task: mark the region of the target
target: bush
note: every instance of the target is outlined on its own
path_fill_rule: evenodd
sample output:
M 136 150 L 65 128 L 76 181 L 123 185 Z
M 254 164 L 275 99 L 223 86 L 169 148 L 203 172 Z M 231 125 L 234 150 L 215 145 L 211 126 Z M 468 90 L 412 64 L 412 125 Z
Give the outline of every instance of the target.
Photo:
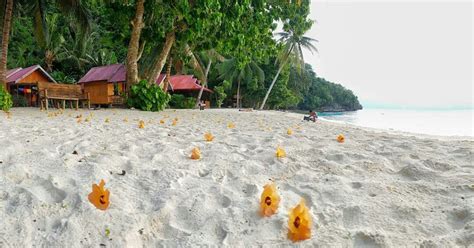
M 10 93 L 6 91 L 6 89 L 2 86 L 4 85 L 0 85 L 0 109 L 6 112 L 9 111 L 13 104 L 12 99 L 12 97 Z
M 185 109 L 192 109 L 195 107 L 196 99 L 192 97 L 185 97 L 184 95 L 178 94 L 173 94 L 172 96 L 171 94 L 171 99 L 169 103 L 170 108 Z
M 28 103 L 24 96 L 20 95 L 13 95 L 12 98 L 13 106 L 16 107 L 27 107 L 28 105 Z
M 159 111 L 163 110 L 168 103 L 170 99 L 170 95 L 162 91 L 162 90 L 158 85 L 154 84 L 148 84 L 147 80 L 142 80 L 137 84 L 131 86 L 129 97 L 127 99 L 127 103 L 129 107 L 132 107 L 146 111 Z

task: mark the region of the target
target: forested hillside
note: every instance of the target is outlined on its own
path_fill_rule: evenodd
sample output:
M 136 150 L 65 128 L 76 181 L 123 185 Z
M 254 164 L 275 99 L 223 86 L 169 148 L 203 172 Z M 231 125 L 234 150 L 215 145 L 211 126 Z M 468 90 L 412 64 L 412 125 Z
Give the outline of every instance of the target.
M 204 7 L 209 13 L 194 23 L 189 20 L 178 22 L 175 16 L 168 16 L 167 8 L 176 8 L 180 11 L 176 6 L 145 8 L 145 21 L 140 40 L 139 57 L 140 77 L 145 79 L 150 76 L 167 41 L 170 28 L 179 24 L 185 26 L 189 32 L 180 34 L 176 33 L 176 40 L 169 53 L 168 59 L 161 73 L 165 73 L 167 68 L 171 74 L 193 74 L 202 81 L 208 80 L 209 88 L 215 92 L 211 97 L 212 105 L 224 107 L 236 106 L 237 94 L 241 100 L 238 106 L 245 107 L 279 109 L 298 109 L 335 110 L 339 111 L 360 109 L 361 105 L 354 94 L 340 85 L 325 80 L 316 76 L 317 69 L 304 64 L 303 57 L 297 50 L 288 50 L 289 45 L 302 47 L 306 51 L 315 50 L 316 41 L 303 35 L 311 26 L 314 21 L 306 19 L 309 13 L 309 1 L 302 1 L 297 5 L 289 5 L 286 1 L 277 2 L 252 8 L 272 9 L 268 17 L 263 17 L 257 12 L 251 15 L 243 11 L 240 15 L 249 15 L 242 26 L 236 26 L 238 21 L 228 20 L 235 12 L 224 12 L 226 8 L 213 12 Z M 91 67 L 116 63 L 126 63 L 131 33 L 130 20 L 134 18 L 135 6 L 132 2 L 126 4 L 119 1 L 81 1 L 81 9 L 85 14 L 77 16 L 64 14 L 62 7 L 53 1 L 46 1 L 43 7 L 45 19 L 39 28 L 35 20 L 36 1 L 20 1 L 14 5 L 7 68 L 22 67 L 39 64 L 49 72 L 58 82 L 71 83 L 77 82 Z M 224 28 L 233 27 L 233 32 L 220 33 L 209 29 L 215 22 Z M 285 33 L 275 34 L 276 21 L 283 21 Z M 208 63 L 210 67 L 207 77 L 203 75 Z M 87 23 L 85 29 L 81 22 L 81 18 L 85 18 Z M 264 106 L 261 106 L 267 93 L 268 98 Z M 196 14 L 190 11 L 184 14 L 191 16 Z M 253 25 L 252 31 L 247 29 L 246 25 Z M 270 39 L 273 33 L 275 39 Z

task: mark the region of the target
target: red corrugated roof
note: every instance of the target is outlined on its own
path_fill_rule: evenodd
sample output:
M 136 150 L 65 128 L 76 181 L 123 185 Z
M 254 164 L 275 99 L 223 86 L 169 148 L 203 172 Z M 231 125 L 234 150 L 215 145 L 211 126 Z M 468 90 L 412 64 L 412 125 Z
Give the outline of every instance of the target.
M 22 79 L 26 77 L 35 71 L 38 70 L 45 76 L 53 82 L 57 82 L 40 66 L 38 65 L 34 65 L 26 68 L 19 68 L 11 69 L 7 71 L 7 82 L 10 83 L 17 83 Z
M 171 76 L 170 81 L 171 90 L 174 91 L 198 91 L 200 90 L 202 86 L 198 84 L 198 80 L 191 75 L 173 75 L 175 76 Z M 212 94 L 212 91 L 207 88 L 204 88 L 204 91 L 211 92 Z

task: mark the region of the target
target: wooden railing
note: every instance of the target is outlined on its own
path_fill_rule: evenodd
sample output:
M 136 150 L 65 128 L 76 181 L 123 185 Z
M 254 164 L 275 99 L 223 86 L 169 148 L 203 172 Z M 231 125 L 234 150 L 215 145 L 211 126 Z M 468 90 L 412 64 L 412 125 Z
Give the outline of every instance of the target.
M 113 104 L 119 105 L 124 104 L 124 98 L 121 96 L 109 96 L 109 102 L 111 102 Z

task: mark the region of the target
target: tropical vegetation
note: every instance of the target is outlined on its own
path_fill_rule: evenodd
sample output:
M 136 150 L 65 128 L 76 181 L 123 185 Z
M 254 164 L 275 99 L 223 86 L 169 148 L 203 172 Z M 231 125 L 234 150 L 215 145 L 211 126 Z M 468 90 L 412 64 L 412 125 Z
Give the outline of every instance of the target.
M 246 107 L 276 109 L 295 109 L 300 108 L 353 110 L 361 107 L 356 97 L 352 92 L 318 77 L 311 67 L 304 64 L 304 51 L 316 52 L 316 40 L 305 35 L 314 23 L 309 18 L 309 0 L 290 1 L 286 0 L 267 1 L 208 0 L 198 1 L 181 0 L 175 1 L 147 0 L 0 0 L 1 16 L 3 23 L 1 30 L 0 82 L 5 82 L 7 68 L 24 67 L 39 63 L 59 82 L 76 83 L 91 67 L 115 63 L 125 63 L 127 70 L 127 84 L 130 94 L 127 102 L 136 108 L 147 110 L 160 110 L 169 103 L 154 87 L 145 85 L 161 73 L 172 74 L 194 74 L 201 83 L 215 92 L 211 95 L 212 105 L 220 107 Z M 177 96 L 171 99 L 170 106 L 189 107 L 191 100 Z M 204 92 L 195 95 L 194 103 L 198 103 Z M 163 93 L 168 90 L 166 79 L 161 88 Z M 281 32 L 277 32 L 278 23 L 283 24 Z M 181 99 L 187 103 L 176 103 Z

